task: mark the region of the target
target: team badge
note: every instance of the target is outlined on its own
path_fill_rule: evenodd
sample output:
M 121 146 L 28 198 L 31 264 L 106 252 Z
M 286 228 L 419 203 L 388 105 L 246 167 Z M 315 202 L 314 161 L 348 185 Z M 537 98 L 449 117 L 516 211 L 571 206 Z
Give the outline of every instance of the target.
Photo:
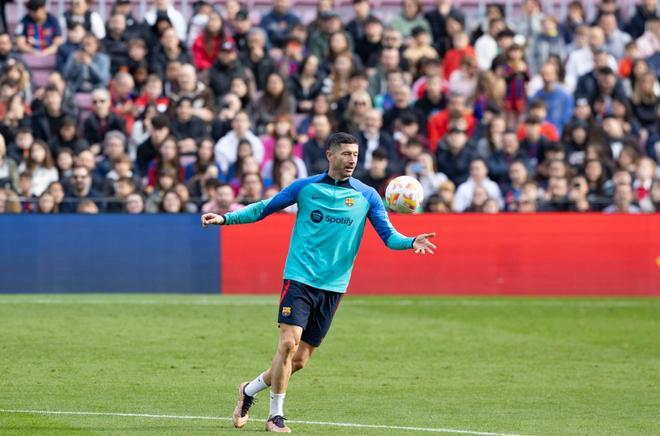
M 350 207 L 354 206 L 355 202 L 355 200 L 354 199 L 349 197 L 350 198 L 346 198 L 345 202 L 346 206 Z
M 282 316 L 287 317 L 289 317 L 291 314 L 291 307 L 283 307 L 282 310 Z

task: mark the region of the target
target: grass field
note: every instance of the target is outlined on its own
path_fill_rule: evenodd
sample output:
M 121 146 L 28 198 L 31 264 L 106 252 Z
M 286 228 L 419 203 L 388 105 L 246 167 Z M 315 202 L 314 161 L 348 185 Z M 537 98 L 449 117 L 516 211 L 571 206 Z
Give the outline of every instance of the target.
M 343 301 L 328 338 L 308 366 L 292 379 L 285 406 L 293 431 L 302 434 L 419 434 L 425 431 L 541 435 L 587 434 L 591 435 L 660 434 L 660 299 L 442 298 L 348 297 Z M 236 384 L 258 374 L 270 362 L 278 332 L 275 324 L 277 297 L 240 297 L 140 295 L 11 295 L 0 297 L 0 434 L 250 434 L 262 431 L 268 407 L 267 395 L 261 394 L 246 429 L 237 431 L 228 420 L 234 405 Z M 419 427 L 415 429 L 339 426 L 332 423 Z M 52 412 L 88 412 L 93 414 L 56 414 Z M 298 421 L 321 421 L 325 424 Z

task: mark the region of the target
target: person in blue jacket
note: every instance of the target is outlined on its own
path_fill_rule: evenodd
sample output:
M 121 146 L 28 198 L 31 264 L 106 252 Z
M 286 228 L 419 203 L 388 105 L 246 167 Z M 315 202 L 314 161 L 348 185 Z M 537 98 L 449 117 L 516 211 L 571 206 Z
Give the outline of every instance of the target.
M 256 222 L 295 203 L 298 210 L 284 272 L 284 285 L 281 293 L 278 320 L 281 329 L 278 347 L 270 368 L 251 381 L 239 384 L 239 399 L 233 415 L 233 425 L 238 428 L 243 427 L 248 420 L 250 408 L 256 394 L 270 386 L 270 414 L 265 429 L 274 432 L 291 432 L 284 422 L 283 403 L 290 375 L 304 366 L 327 333 L 335 312 L 348 285 L 353 266 L 368 218 L 387 247 L 396 250 L 412 249 L 417 253 L 432 253 L 436 247 L 430 240 L 436 233 L 421 234 L 415 237 L 407 237 L 397 232 L 391 224 L 379 194 L 369 186 L 352 177 L 358 158 L 358 140 L 347 133 L 334 133 L 326 141 L 326 155 L 330 166 L 326 172 L 296 181 L 272 198 L 252 204 L 240 210 L 222 215 L 209 213 L 202 216 L 202 225 L 232 225 Z

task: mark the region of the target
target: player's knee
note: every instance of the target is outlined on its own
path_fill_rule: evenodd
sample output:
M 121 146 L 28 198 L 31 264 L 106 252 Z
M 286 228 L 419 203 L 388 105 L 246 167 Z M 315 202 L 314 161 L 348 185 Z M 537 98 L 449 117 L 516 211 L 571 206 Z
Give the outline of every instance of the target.
M 297 351 L 298 345 L 294 338 L 289 338 L 285 337 L 280 340 L 280 350 L 283 354 L 287 355 L 291 355 Z

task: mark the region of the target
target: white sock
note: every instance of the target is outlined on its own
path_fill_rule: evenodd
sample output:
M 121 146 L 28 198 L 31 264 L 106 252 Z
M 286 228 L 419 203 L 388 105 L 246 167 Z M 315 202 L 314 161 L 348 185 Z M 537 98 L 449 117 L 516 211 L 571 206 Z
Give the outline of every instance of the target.
M 244 391 L 246 395 L 251 396 L 255 396 L 259 392 L 266 389 L 269 386 L 265 382 L 263 378 L 263 374 L 260 374 L 259 376 L 245 386 Z
M 269 418 L 279 415 L 280 416 L 284 416 L 283 409 L 283 404 L 285 397 L 286 393 L 279 394 L 273 393 L 271 390 L 270 395 L 270 409 Z

